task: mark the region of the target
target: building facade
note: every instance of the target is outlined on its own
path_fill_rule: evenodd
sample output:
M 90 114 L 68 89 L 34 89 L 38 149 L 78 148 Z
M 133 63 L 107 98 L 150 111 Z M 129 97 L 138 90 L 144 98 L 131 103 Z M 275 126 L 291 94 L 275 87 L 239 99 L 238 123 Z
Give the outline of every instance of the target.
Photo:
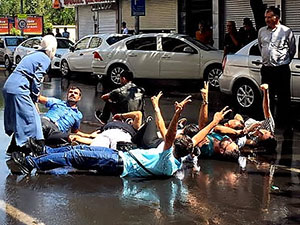
M 204 23 L 212 28 L 215 47 L 222 48 L 223 37 L 226 31 L 225 28 L 226 21 L 230 20 L 234 20 L 238 28 L 242 26 L 243 18 L 248 17 L 254 22 L 254 16 L 250 4 L 250 0 L 166 0 L 162 1 L 158 0 L 145 0 L 145 16 L 140 16 L 139 23 L 140 32 L 148 33 L 151 32 L 174 32 L 186 34 L 194 36 L 200 21 Z M 130 32 L 133 33 L 135 25 L 135 18 L 131 14 L 131 2 L 134 0 L 63 0 L 66 7 L 75 7 L 76 11 L 76 40 L 88 34 L 99 33 L 119 33 L 121 30 L 121 23 L 125 21 Z M 264 7 L 275 6 L 282 8 L 282 22 L 296 31 L 300 31 L 300 16 L 297 15 L 300 8 L 300 0 L 262 0 Z

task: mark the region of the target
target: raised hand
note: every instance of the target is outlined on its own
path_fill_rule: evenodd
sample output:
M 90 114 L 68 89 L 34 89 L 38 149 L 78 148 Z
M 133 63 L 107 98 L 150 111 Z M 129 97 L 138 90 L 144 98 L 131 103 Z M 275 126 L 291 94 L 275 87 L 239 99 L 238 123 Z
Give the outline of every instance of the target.
M 175 112 L 181 112 L 186 104 L 192 102 L 191 97 L 192 97 L 190 94 L 189 96 L 185 98 L 185 99 L 178 103 L 176 100 L 175 105 Z
M 159 102 L 160 98 L 163 94 L 161 90 L 158 94 L 158 95 L 155 96 L 155 95 L 151 97 L 151 101 L 154 108 L 159 106 Z
M 223 120 L 225 115 L 232 111 L 231 109 L 227 109 L 230 107 L 227 106 L 223 108 L 220 112 L 216 112 L 214 115 L 214 116 L 213 120 L 218 123 L 222 120 Z
M 267 90 L 269 87 L 269 85 L 265 83 L 266 84 L 261 84 L 261 87 L 260 85 L 261 90 Z
M 204 81 L 204 86 L 201 90 L 201 93 L 203 101 L 208 102 L 208 96 L 209 86 L 209 82 L 208 81 Z

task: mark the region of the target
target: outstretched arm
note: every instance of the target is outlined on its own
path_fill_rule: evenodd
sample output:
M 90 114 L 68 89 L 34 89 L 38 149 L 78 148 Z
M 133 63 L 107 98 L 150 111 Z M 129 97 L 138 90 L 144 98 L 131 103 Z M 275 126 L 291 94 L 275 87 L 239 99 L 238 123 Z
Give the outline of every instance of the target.
M 168 150 L 173 145 L 176 135 L 177 127 L 177 123 L 181 113 L 184 107 L 187 103 L 191 102 L 191 96 L 189 96 L 179 103 L 177 102 L 175 102 L 175 112 L 171 121 L 168 128 L 167 132 L 165 136 L 165 141 L 164 150 Z
M 164 120 L 161 113 L 159 105 L 160 96 L 161 97 L 163 93 L 160 91 L 158 95 L 156 96 L 151 97 L 151 101 L 155 112 L 155 117 L 156 125 L 163 139 L 165 139 L 165 134 L 166 136 L 167 131 Z
M 38 101 L 38 102 L 42 104 L 46 104 L 48 100 L 48 98 L 44 96 L 40 95 L 39 94 Z
M 203 129 L 206 125 L 208 121 L 208 95 L 209 83 L 206 81 L 204 81 L 204 88 L 201 89 L 202 101 L 202 105 L 201 103 L 200 109 L 198 121 L 198 125 L 200 130 Z
M 138 130 L 140 127 L 142 123 L 142 112 L 140 111 L 134 111 L 126 113 L 119 114 L 119 113 L 114 115 L 113 118 L 114 119 L 121 120 L 119 119 L 123 120 L 129 118 L 133 119 L 133 121 L 132 125 L 134 129 Z
M 202 129 L 192 138 L 194 146 L 195 146 L 206 137 L 206 136 L 213 128 L 219 124 L 219 123 L 224 117 L 227 113 L 231 111 L 232 110 L 227 110 L 228 106 L 227 106 L 220 111 L 221 112 L 216 112 L 212 121 L 207 126 Z
M 263 110 L 265 119 L 272 117 L 272 116 L 269 103 L 269 97 L 268 84 L 262 84 L 260 87 L 263 92 Z

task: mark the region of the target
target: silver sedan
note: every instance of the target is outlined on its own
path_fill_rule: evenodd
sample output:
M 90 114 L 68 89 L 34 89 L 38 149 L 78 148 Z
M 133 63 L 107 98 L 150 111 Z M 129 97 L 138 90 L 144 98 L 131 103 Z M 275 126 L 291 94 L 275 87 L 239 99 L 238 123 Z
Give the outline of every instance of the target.
M 249 109 L 253 108 L 257 106 L 257 104 L 261 104 L 261 93 L 259 88 L 261 81 L 260 75 L 260 71 L 262 64 L 262 60 L 258 46 L 257 40 L 254 40 L 234 54 L 232 55 L 228 55 L 224 58 L 223 65 L 223 73 L 219 79 L 220 87 L 221 92 L 232 95 L 236 103 L 240 108 L 245 109 Z M 295 36 L 296 40 L 297 50 L 293 60 L 290 65 L 291 73 L 292 74 L 291 81 L 291 95 L 293 101 L 300 101 L 300 65 L 299 44 L 299 40 L 300 34 L 296 32 Z

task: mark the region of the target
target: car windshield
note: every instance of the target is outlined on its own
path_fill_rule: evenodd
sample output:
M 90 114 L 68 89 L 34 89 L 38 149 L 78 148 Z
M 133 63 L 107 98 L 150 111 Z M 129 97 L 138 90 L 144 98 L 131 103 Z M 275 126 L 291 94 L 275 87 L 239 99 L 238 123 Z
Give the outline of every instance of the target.
M 57 39 L 57 45 L 58 43 L 57 48 L 59 48 L 68 49 L 71 45 L 72 47 L 74 43 L 71 41 L 67 39 Z
M 17 46 L 22 43 L 25 39 L 26 38 L 7 38 L 5 39 L 6 45 L 7 46 Z
M 110 37 L 105 41 L 110 45 L 111 45 L 115 43 L 128 37 L 130 36 L 128 35 L 124 35 L 120 36 L 114 36 Z
M 213 50 L 218 50 L 212 46 L 205 44 L 194 38 L 192 38 L 188 36 L 184 36 L 183 38 L 184 38 L 192 43 L 201 49 L 208 51 Z

